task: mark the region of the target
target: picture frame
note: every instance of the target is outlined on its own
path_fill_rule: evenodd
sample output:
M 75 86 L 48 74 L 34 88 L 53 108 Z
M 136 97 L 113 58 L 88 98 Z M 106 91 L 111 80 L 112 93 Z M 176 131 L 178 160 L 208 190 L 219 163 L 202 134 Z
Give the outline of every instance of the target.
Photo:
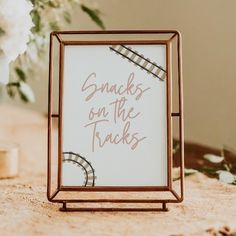
M 63 204 L 61 211 L 82 211 L 86 210 L 101 211 L 167 211 L 167 203 L 178 203 L 184 200 L 184 150 L 183 111 L 182 58 L 181 34 L 174 30 L 141 30 L 123 31 L 69 31 L 53 32 L 50 36 L 48 124 L 48 158 L 47 181 L 47 196 L 49 201 Z M 179 171 L 178 190 L 174 190 L 173 175 L 173 138 L 179 139 Z M 97 123 L 93 122 L 95 118 L 106 120 L 99 131 L 95 130 Z M 126 130 L 130 127 L 134 129 L 132 138 L 128 139 Z M 174 120 L 177 125 L 176 137 L 173 136 Z M 172 91 L 175 84 L 176 91 Z M 147 104 L 154 104 L 150 108 Z M 80 167 L 80 175 L 77 167 Z M 173 104 L 177 104 L 175 109 Z

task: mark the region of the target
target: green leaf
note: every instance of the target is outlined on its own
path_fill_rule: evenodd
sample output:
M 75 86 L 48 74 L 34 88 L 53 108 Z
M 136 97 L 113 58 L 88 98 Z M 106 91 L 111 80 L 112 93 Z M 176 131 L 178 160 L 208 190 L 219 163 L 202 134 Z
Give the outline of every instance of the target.
M 19 83 L 8 83 L 6 87 L 8 96 L 12 98 L 14 98 L 16 94 L 16 90 L 15 87 L 18 87 Z
M 23 102 L 28 103 L 29 102 L 27 98 L 24 94 L 19 91 L 20 97 Z
M 69 12 L 65 11 L 64 11 L 63 15 L 66 22 L 69 24 L 71 23 L 71 16 Z
M 82 10 L 83 11 L 89 15 L 90 17 L 100 28 L 105 29 L 105 28 L 104 24 L 99 15 L 99 12 L 96 10 L 92 10 L 94 9 L 89 8 L 86 6 L 82 4 L 80 6 Z
M 10 82 L 6 85 L 9 87 L 19 87 L 20 85 L 20 83 L 18 82 Z
M 48 1 L 47 4 L 49 7 L 55 8 L 59 8 L 60 6 L 60 4 L 58 3 L 56 3 L 52 1 Z
M 37 10 L 32 10 L 30 14 L 31 14 L 32 20 L 34 24 L 34 27 L 32 29 L 33 34 L 35 32 L 39 32 L 41 29 L 41 18 Z
M 15 71 L 18 76 L 20 80 L 25 81 L 26 81 L 26 75 L 24 71 L 18 67 L 17 68 L 16 66 Z
M 7 87 L 7 95 L 8 93 L 9 97 L 14 98 L 16 93 L 15 92 L 13 88 L 8 86 Z
M 4 35 L 5 33 L 5 32 L 0 26 L 0 37 Z
M 213 154 L 206 154 L 204 155 L 204 159 L 205 159 L 211 162 L 212 163 L 221 163 L 224 159 L 224 157 L 215 155 Z
M 12 86 L 8 86 L 7 84 L 6 88 L 7 94 L 10 96 L 8 97 L 14 98 L 15 96 L 15 90 Z
M 185 176 L 188 176 L 194 174 L 198 172 L 199 171 L 195 169 L 191 169 L 185 168 L 184 171 Z
M 7 94 L 12 98 L 14 98 L 16 94 L 16 92 L 20 85 L 19 82 L 9 82 L 6 86 Z
M 60 29 L 57 23 L 58 22 L 50 22 L 49 25 L 51 30 L 54 31 L 58 31 Z
M 35 102 L 35 97 L 33 92 L 30 86 L 26 83 L 22 81 L 21 80 L 20 85 L 18 89 L 20 97 L 24 102 L 28 102 L 33 103 Z
M 214 168 L 203 167 L 200 171 L 201 171 L 205 173 L 212 174 L 216 174 L 216 173 L 218 169 Z

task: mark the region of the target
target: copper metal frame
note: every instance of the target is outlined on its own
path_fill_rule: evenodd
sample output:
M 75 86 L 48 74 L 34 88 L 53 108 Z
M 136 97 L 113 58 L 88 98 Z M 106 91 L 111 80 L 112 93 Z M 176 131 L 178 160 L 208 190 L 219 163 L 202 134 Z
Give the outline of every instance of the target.
M 50 36 L 50 51 L 49 55 L 50 59 L 49 66 L 48 113 L 48 156 L 47 179 L 47 197 L 50 202 L 60 203 L 64 204 L 61 210 L 66 211 L 138 211 L 168 211 L 166 203 L 178 203 L 183 201 L 184 197 L 184 142 L 183 119 L 183 96 L 182 73 L 182 55 L 181 36 L 179 32 L 174 30 L 151 30 L 115 31 L 70 31 L 52 32 Z M 100 186 L 90 187 L 67 187 L 61 185 L 61 155 L 58 155 L 58 170 L 57 174 L 58 182 L 57 189 L 53 192 L 51 192 L 51 151 L 52 119 L 58 119 L 58 127 L 59 131 L 58 142 L 58 153 L 62 153 L 62 113 L 63 79 L 64 47 L 67 45 L 101 45 L 122 44 L 166 44 L 167 76 L 166 82 L 167 84 L 167 140 L 168 172 L 168 186 L 159 186 L 121 187 L 104 187 Z M 61 191 L 93 191 L 102 192 L 106 191 L 111 192 L 134 191 L 167 191 L 171 192 L 175 199 L 55 199 L 56 195 Z M 162 34 L 171 35 L 168 40 L 111 40 L 109 41 L 105 40 L 93 41 L 95 40 L 83 41 L 63 41 L 60 36 L 67 34 L 84 34 L 88 35 L 109 34 L 115 35 L 120 34 Z M 180 155 L 180 195 L 172 188 L 172 118 L 177 116 L 179 123 Z M 52 57 L 53 37 L 57 37 L 60 47 L 59 87 L 59 114 L 52 114 Z M 66 203 L 85 203 L 136 203 L 161 203 L 163 208 L 142 208 L 138 207 L 132 208 L 92 208 L 68 208 Z M 177 39 L 178 74 L 178 97 L 179 111 L 176 112 L 172 112 L 172 95 L 171 60 L 171 47 L 173 38 Z

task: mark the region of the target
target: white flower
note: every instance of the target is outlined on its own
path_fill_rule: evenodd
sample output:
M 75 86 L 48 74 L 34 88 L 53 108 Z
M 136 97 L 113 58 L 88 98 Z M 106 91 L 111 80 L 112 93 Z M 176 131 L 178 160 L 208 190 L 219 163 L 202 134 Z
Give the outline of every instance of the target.
M 5 32 L 0 38 L 0 48 L 8 58 L 8 63 L 16 59 L 18 55 L 23 53 L 27 50 L 27 45 L 31 31 L 30 31 L 33 25 L 30 13 L 32 9 L 32 5 L 29 1 L 25 0 L 0 0 L 0 28 Z
M 0 31 L 1 29 L 0 42 L 0 84 L 7 84 L 9 79 L 9 66 L 8 64 L 16 59 L 18 55 L 23 53 L 27 50 L 27 45 L 31 33 L 31 29 L 33 25 L 30 13 L 32 9 L 32 5 L 29 1 L 25 0 L 0 0 Z

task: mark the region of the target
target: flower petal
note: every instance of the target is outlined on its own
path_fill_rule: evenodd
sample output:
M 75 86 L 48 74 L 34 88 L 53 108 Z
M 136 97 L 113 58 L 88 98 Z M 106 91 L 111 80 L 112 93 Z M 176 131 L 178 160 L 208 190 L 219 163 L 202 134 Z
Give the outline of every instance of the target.
M 213 163 L 221 163 L 224 159 L 224 157 L 215 155 L 213 154 L 205 154 L 203 157 L 207 160 Z
M 235 182 L 235 176 L 231 173 L 228 171 L 221 170 L 216 172 L 219 174 L 219 180 L 222 182 L 230 184 Z

